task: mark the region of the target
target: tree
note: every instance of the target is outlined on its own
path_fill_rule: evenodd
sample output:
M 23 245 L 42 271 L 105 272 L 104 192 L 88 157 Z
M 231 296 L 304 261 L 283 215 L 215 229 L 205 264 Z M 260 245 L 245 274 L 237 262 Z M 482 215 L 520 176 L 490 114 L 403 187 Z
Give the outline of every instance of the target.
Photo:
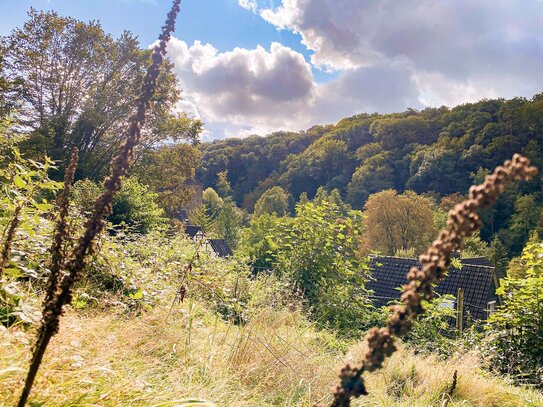
M 198 149 L 195 145 L 187 144 L 177 144 L 164 146 L 159 148 L 145 151 L 137 162 L 133 172 L 141 182 L 149 186 L 151 190 L 158 194 L 158 200 L 159 204 L 167 213 L 171 214 L 183 207 L 190 198 L 191 190 L 186 184 L 186 180 L 194 177 L 195 171 L 200 159 L 200 153 Z
M 318 205 L 324 202 L 330 203 L 334 205 L 338 208 L 339 212 L 342 216 L 347 216 L 352 209 L 350 205 L 344 202 L 339 191 L 336 188 L 329 192 L 322 186 L 317 189 L 317 191 L 312 201 L 312 202 Z
M 399 250 L 405 250 L 413 248 L 418 252 L 422 252 L 432 240 L 436 234 L 434 226 L 434 203 L 428 198 L 409 191 L 399 195 L 396 190 L 386 190 L 370 196 L 364 208 L 364 220 L 365 232 L 362 239 L 361 248 L 361 253 L 369 253 L 373 251 L 378 251 L 384 254 L 393 255 Z
M 221 197 L 225 198 L 231 196 L 233 191 L 232 190 L 230 183 L 228 180 L 228 170 L 220 171 L 217 175 L 217 188 L 219 193 Z
M 85 23 L 69 17 L 62 17 L 54 12 L 39 12 L 31 8 L 28 21 L 20 28 L 15 29 L 4 41 L 6 45 L 0 76 L 12 82 L 20 83 L 21 104 L 19 108 L 21 122 L 31 131 L 31 137 L 26 145 L 28 150 L 40 153 L 44 151 L 54 159 L 63 163 L 72 147 L 77 146 L 80 151 L 79 177 L 89 176 L 99 180 L 106 172 L 110 159 L 122 139 L 123 130 L 134 108 L 133 100 L 139 90 L 150 55 L 150 50 L 140 50 L 137 39 L 126 31 L 116 40 L 104 32 L 98 22 Z M 169 113 L 181 96 L 171 63 L 164 63 L 158 81 L 158 88 L 147 116 L 146 125 L 142 132 L 141 145 L 147 148 L 164 139 L 182 139 L 193 138 L 198 128 L 180 116 L 173 116 Z
M 205 205 L 208 215 L 214 217 L 218 215 L 220 211 L 224 204 L 224 200 L 220 197 L 214 189 L 209 187 L 204 190 L 202 194 L 203 202 Z
M 365 267 L 365 259 L 360 259 L 355 255 L 362 230 L 361 213 L 357 211 L 351 211 L 344 217 L 336 204 L 325 201 L 319 203 L 310 202 L 296 206 L 296 216 L 292 218 L 287 217 L 278 219 L 276 227 L 269 233 L 268 244 L 272 249 L 272 256 L 276 262 L 276 272 L 289 281 L 295 289 L 300 290 L 308 301 L 311 313 L 320 324 L 339 330 L 343 333 L 355 334 L 373 318 L 371 311 L 372 307 L 367 299 L 367 293 L 364 288 L 365 279 L 363 271 Z
M 221 209 L 221 210 L 216 219 L 216 228 L 217 234 L 227 242 L 231 248 L 235 249 L 237 246 L 240 230 L 244 219 L 244 215 L 242 210 L 238 208 L 231 198 L 225 200 L 224 204 Z
M 485 255 L 496 268 L 497 275 L 501 276 L 505 275 L 505 272 L 509 262 L 508 252 L 506 247 L 500 239 L 496 235 L 491 242 L 487 251 Z
M 433 146 L 421 151 L 415 157 L 411 176 L 406 185 L 407 188 L 410 188 L 420 193 L 427 191 L 435 191 L 441 194 L 450 194 L 467 189 L 469 181 L 466 176 L 461 177 L 457 174 L 461 173 L 458 168 L 460 160 L 458 154 L 453 150 L 437 146 Z
M 274 186 L 268 190 L 260 197 L 255 206 L 254 215 L 256 216 L 260 216 L 264 214 L 274 214 L 278 216 L 285 216 L 288 212 L 288 195 L 282 188 L 278 186 Z
M 511 253 L 516 254 L 520 253 L 523 247 L 528 239 L 530 232 L 537 228 L 541 215 L 541 209 L 536 202 L 536 198 L 534 194 L 518 196 L 514 203 L 515 212 L 511 218 L 508 231 L 506 233 Z
M 123 224 L 129 226 L 131 230 L 140 233 L 146 233 L 154 229 L 166 225 L 166 220 L 163 216 L 163 211 L 158 204 L 158 194 L 152 192 L 147 185 L 141 184 L 136 177 L 131 177 L 124 180 L 121 190 L 115 196 L 113 202 L 112 213 L 107 219 L 114 225 L 119 225 Z M 75 182 L 72 188 L 71 194 L 71 198 L 80 212 L 86 213 L 90 213 L 94 207 L 94 203 L 103 191 L 102 186 L 90 180 L 86 179 Z
M 373 136 L 375 140 L 379 141 L 386 149 L 396 148 L 411 143 L 430 144 L 437 139 L 437 135 L 432 130 L 429 121 L 421 117 L 415 115 L 411 115 L 403 118 L 387 118 L 374 121 L 370 127 L 370 132 Z
M 353 174 L 351 181 L 348 186 L 348 192 L 347 199 L 354 207 L 361 208 L 371 194 L 394 187 L 394 172 L 388 161 L 387 154 L 381 153 L 365 159 L 364 163 L 357 168 Z
M 190 223 L 197 226 L 201 227 L 204 233 L 212 235 L 215 228 L 215 219 L 209 215 L 206 205 L 202 204 L 190 213 L 189 218 Z
M 121 190 L 114 196 L 112 214 L 107 218 L 115 225 L 126 224 L 139 233 L 146 233 L 165 224 L 165 219 L 162 217 L 163 211 L 157 203 L 158 195 L 150 191 L 147 185 L 141 184 L 135 177 L 131 177 L 124 180 Z
M 249 227 L 243 229 L 240 233 L 240 240 L 238 252 L 243 256 L 247 256 L 253 269 L 253 273 L 256 274 L 264 270 L 271 270 L 276 262 L 274 251 L 275 246 L 273 242 L 273 232 L 279 223 L 284 224 L 290 218 L 281 218 L 281 221 L 275 214 L 264 214 L 257 217 L 252 217 L 250 221 Z

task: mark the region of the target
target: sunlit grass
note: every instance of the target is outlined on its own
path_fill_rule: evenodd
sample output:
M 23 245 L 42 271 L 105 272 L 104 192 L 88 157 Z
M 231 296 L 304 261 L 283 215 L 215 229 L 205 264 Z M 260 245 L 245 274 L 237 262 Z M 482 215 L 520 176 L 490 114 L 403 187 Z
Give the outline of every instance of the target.
M 316 402 L 325 403 L 330 400 L 330 390 L 336 384 L 338 368 L 347 361 L 357 361 L 362 355 L 363 348 L 358 342 L 352 345 L 345 356 L 342 344 L 331 335 L 318 331 L 297 312 L 263 310 L 243 327 L 229 324 L 219 319 L 200 303 L 184 303 L 167 318 L 168 306 L 160 306 L 148 313 L 138 316 L 102 312 L 92 315 L 68 314 L 62 323 L 61 332 L 54 338 L 39 375 L 31 399 L 33 405 L 60 406 L 309 406 Z M 432 357 L 415 356 L 405 348 L 388 361 L 385 369 L 368 376 L 369 396 L 353 404 L 368 406 L 441 406 L 455 370 L 459 371 L 458 385 L 448 406 L 542 406 L 543 398 L 536 392 L 512 386 L 480 370 L 476 356 L 468 354 L 444 362 Z M 14 404 L 20 391 L 30 353 L 31 332 L 24 332 L 19 328 L 1 331 L 0 336 L 0 398 L 7 407 Z

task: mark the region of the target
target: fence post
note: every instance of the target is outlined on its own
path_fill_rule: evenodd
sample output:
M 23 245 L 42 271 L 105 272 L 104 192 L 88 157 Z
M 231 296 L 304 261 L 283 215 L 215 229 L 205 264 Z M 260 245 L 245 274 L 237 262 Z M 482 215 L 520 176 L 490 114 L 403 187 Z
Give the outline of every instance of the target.
M 459 288 L 457 292 L 457 302 L 456 323 L 456 327 L 458 336 L 460 337 L 462 333 L 463 329 L 463 325 L 464 303 L 464 290 L 463 288 Z

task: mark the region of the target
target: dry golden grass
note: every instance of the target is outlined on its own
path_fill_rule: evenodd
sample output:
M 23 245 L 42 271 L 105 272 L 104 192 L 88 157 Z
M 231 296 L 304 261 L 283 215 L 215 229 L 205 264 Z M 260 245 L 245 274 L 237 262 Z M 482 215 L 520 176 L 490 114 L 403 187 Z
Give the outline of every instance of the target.
M 248 325 L 241 327 L 225 323 L 197 303 L 186 303 L 174 311 L 166 321 L 168 307 L 161 306 L 146 314 L 128 317 L 111 312 L 85 316 L 69 313 L 62 321 L 60 333 L 54 338 L 39 375 L 31 399 L 34 405 L 57 406 L 310 406 L 315 402 L 330 401 L 330 389 L 337 381 L 336 375 L 339 367 L 347 361 L 357 361 L 363 352 L 362 345 L 356 343 L 345 357 L 333 336 L 317 331 L 296 312 L 263 310 Z M 539 393 L 511 386 L 479 370 L 476 357 L 468 354 L 444 363 L 432 357 L 419 357 L 403 349 L 388 361 L 386 368 L 367 377 L 371 395 L 358 401 L 353 405 L 376 406 L 441 406 L 455 369 L 459 371 L 458 386 L 448 406 L 543 406 L 543 397 Z M 21 389 L 29 357 L 31 334 L 15 329 L 0 331 L 0 399 L 3 406 L 14 405 Z

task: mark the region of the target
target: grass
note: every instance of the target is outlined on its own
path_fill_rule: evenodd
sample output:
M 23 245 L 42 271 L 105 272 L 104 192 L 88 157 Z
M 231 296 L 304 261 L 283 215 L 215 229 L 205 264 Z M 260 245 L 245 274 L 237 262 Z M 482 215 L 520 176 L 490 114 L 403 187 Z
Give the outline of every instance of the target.
M 30 399 L 33 406 L 311 406 L 314 402 L 327 403 L 330 399 L 330 390 L 336 383 L 338 369 L 347 361 L 356 362 L 362 356 L 362 345 L 354 342 L 345 353 L 345 344 L 337 341 L 332 334 L 318 331 L 297 312 L 263 309 L 246 325 L 242 327 L 223 322 L 198 302 L 187 301 L 168 315 L 168 305 L 162 305 L 136 317 L 112 311 L 83 315 L 72 311 L 63 318 L 59 335 L 54 337 Z M 532 390 L 515 387 L 480 370 L 476 355 L 464 354 L 445 362 L 430 356 L 417 356 L 403 347 L 387 364 L 385 369 L 368 376 L 369 396 L 354 403 L 359 406 L 441 406 L 452 379 L 453 370 L 458 370 L 458 385 L 448 406 L 543 406 L 543 395 Z M 30 354 L 30 343 L 34 333 L 15 328 L 0 331 L 0 404 L 7 406 L 14 405 L 19 394 Z

